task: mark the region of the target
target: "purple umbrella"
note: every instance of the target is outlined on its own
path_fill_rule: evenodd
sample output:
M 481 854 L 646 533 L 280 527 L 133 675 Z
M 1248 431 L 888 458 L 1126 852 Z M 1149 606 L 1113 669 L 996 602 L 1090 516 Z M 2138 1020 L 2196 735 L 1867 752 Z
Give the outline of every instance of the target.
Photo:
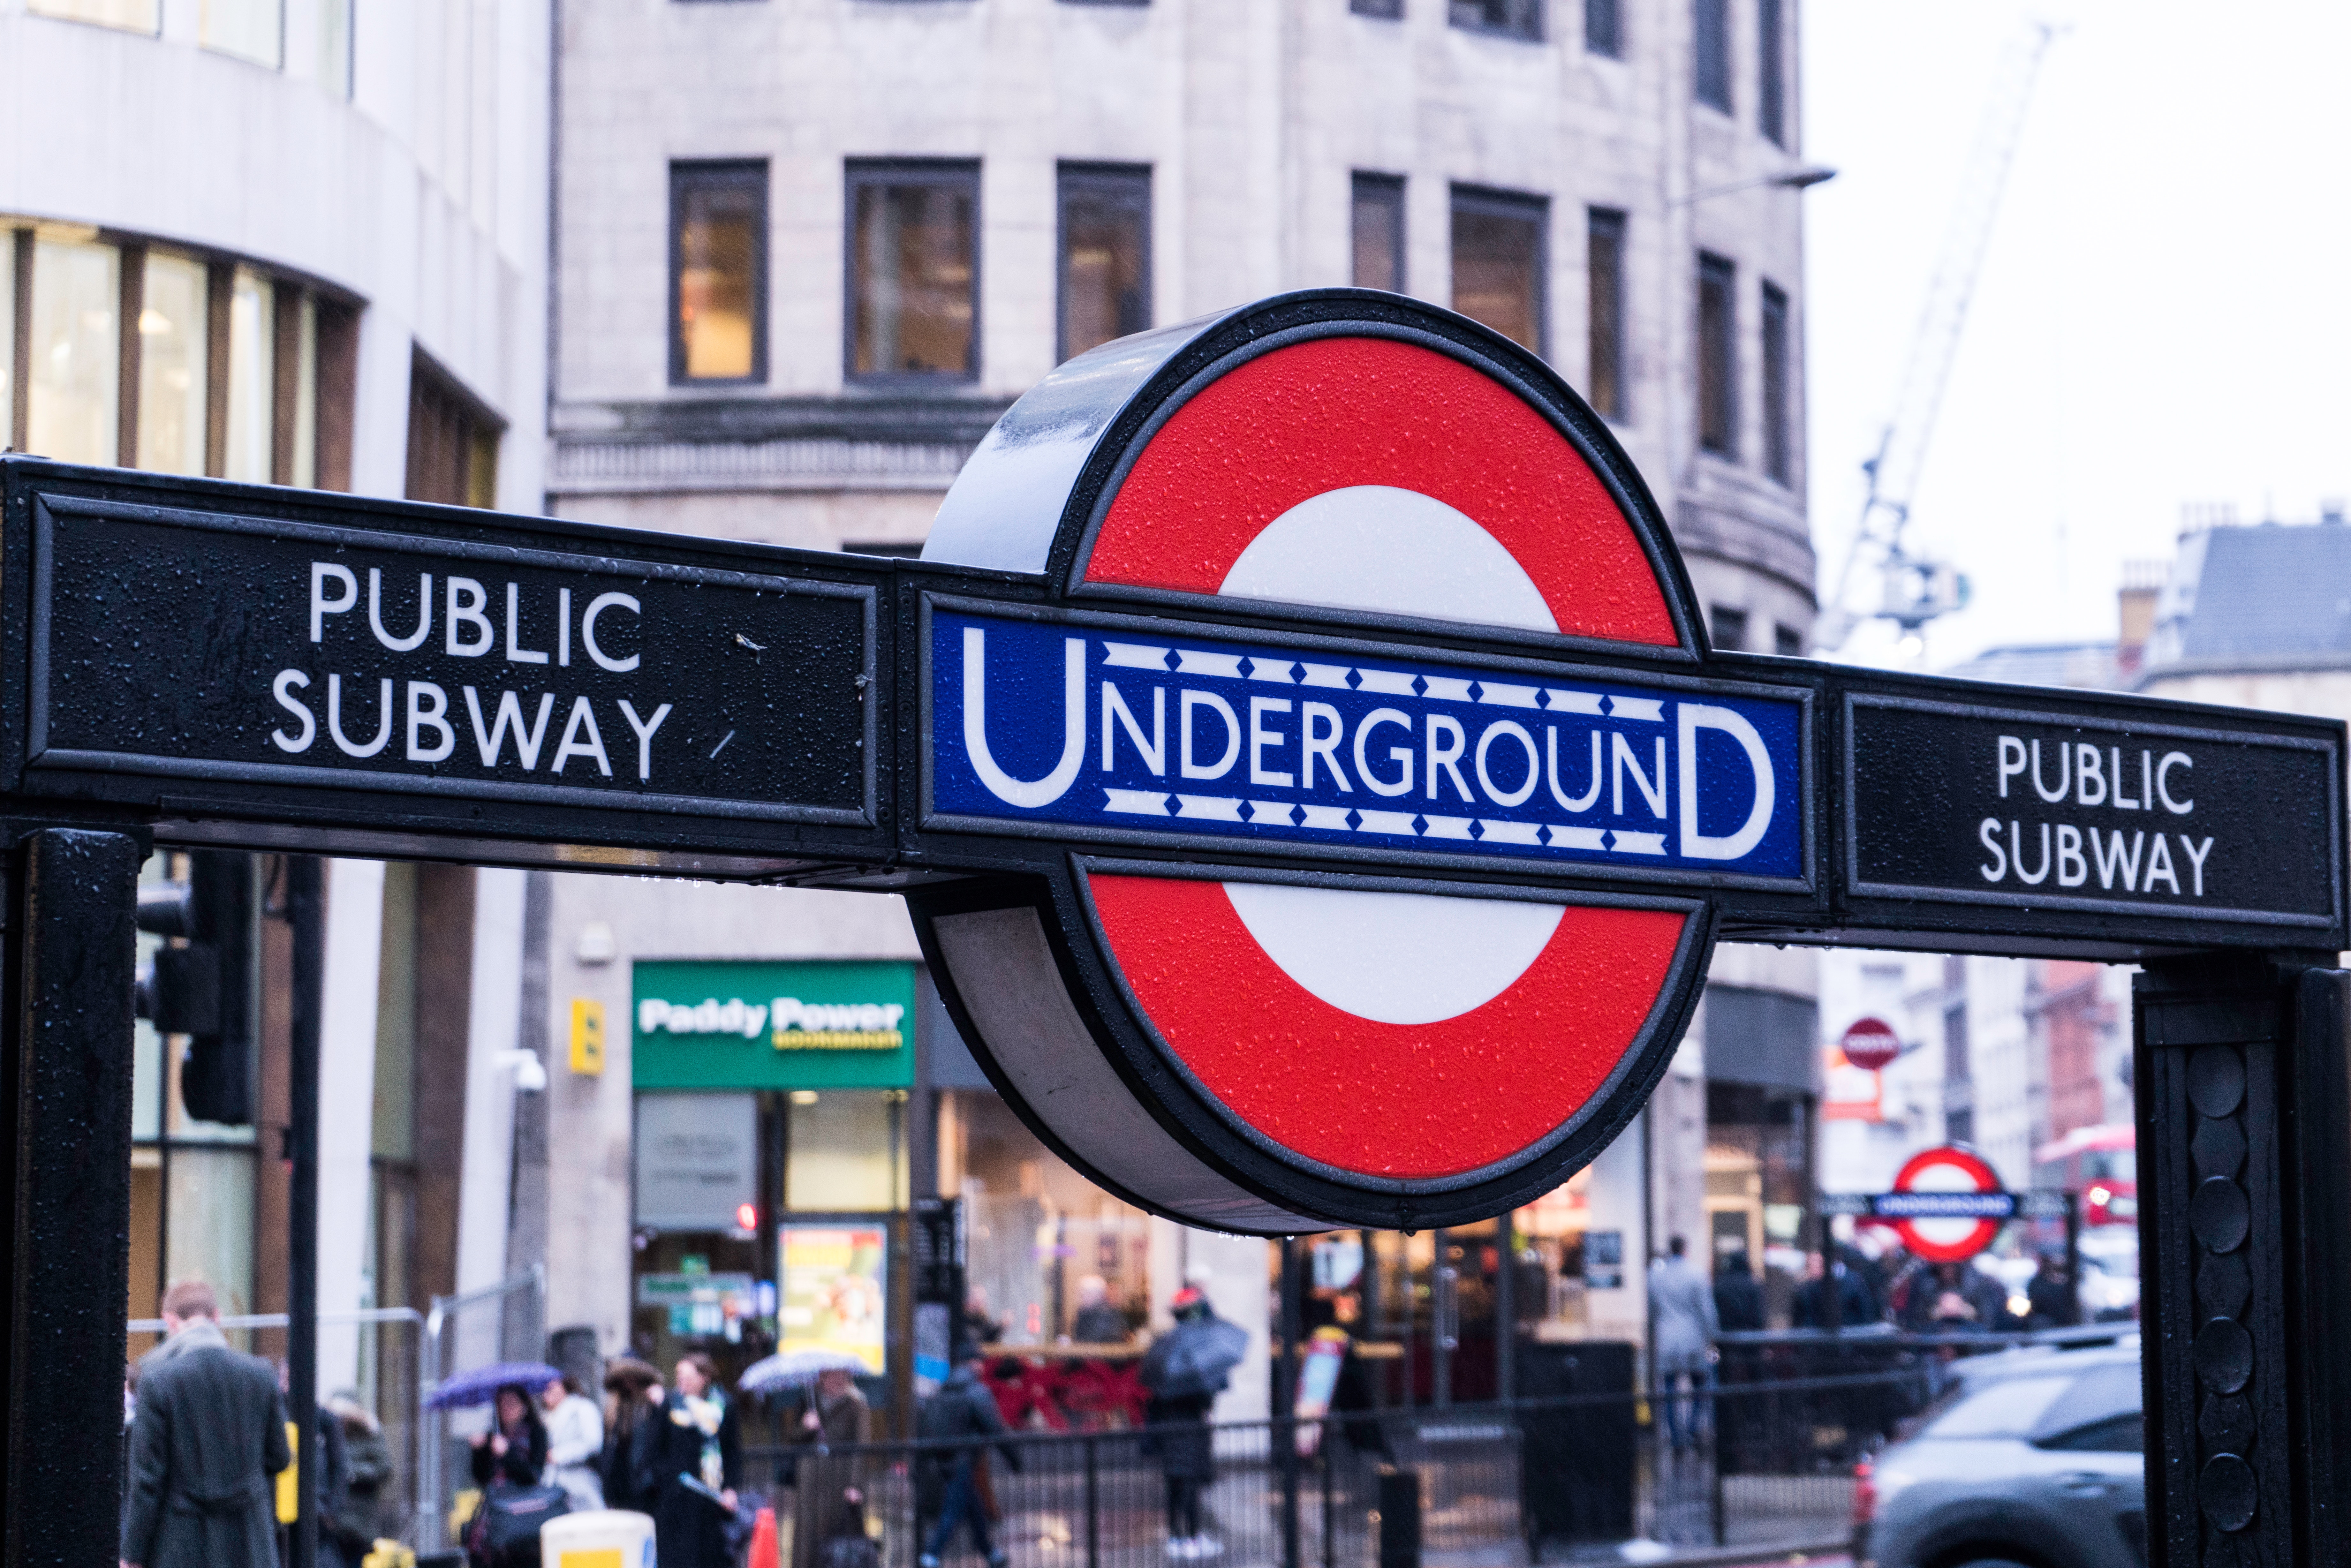
M 439 1383 L 426 1401 L 428 1409 L 444 1409 L 492 1404 L 499 1388 L 513 1385 L 533 1396 L 563 1375 L 557 1367 L 539 1362 L 516 1362 L 498 1364 L 454 1375 Z

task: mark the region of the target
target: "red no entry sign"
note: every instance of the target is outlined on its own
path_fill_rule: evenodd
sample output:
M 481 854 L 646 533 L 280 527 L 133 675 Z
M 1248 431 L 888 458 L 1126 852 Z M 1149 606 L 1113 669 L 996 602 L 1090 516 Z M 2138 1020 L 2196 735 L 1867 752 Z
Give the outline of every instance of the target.
M 1848 1062 L 1856 1067 L 1871 1071 L 1880 1071 L 1897 1058 L 1900 1049 L 1898 1037 L 1891 1025 L 1876 1017 L 1865 1017 L 1853 1024 L 1842 1037 L 1840 1047 Z

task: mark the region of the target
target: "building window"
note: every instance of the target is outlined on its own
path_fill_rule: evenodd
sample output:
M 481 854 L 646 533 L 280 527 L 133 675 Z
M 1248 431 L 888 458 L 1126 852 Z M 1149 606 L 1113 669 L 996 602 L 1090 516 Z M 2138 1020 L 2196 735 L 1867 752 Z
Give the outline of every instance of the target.
M 964 382 L 976 378 L 978 365 L 977 253 L 978 170 L 972 164 L 853 164 L 849 168 L 848 374 L 855 380 L 929 382 Z
M 1624 52 L 1620 0 L 1584 0 L 1585 46 L 1589 52 L 1620 59 Z
M 1719 651 L 1738 651 L 1746 648 L 1750 615 L 1745 610 L 1721 605 L 1713 605 L 1708 612 L 1713 646 Z
M 0 434 L 5 434 L 7 446 L 22 449 L 24 443 L 23 421 L 17 395 L 19 385 L 17 353 L 17 255 L 20 243 L 29 249 L 30 235 L 0 226 Z
M 1729 114 L 1731 110 L 1728 0 L 1692 0 L 1694 16 L 1693 57 L 1695 77 L 1694 90 L 1698 101 Z
M 1704 451 L 1726 457 L 1736 456 L 1735 268 L 1729 260 L 1702 253 L 1698 264 L 1698 385 L 1699 444 Z
M 1355 15 L 1384 19 L 1400 19 L 1403 15 L 1403 0 L 1350 0 L 1350 10 Z
M 120 256 L 116 246 L 40 236 L 32 246 L 31 305 L 26 362 L 29 417 L 25 449 L 65 463 L 114 465 L 119 452 Z
M 1804 636 L 1800 630 L 1780 623 L 1774 630 L 1774 652 L 1782 656 L 1802 657 L 1804 653 Z
M 203 0 L 199 15 L 198 38 L 202 47 L 273 69 L 280 68 L 283 60 L 284 0 Z
M 1761 336 L 1765 464 L 1768 476 L 1782 484 L 1790 484 L 1792 471 L 1792 434 L 1789 299 L 1786 293 L 1767 281 L 1762 285 Z
M 209 380 L 207 269 L 202 262 L 150 250 L 145 258 L 137 330 L 138 340 L 137 467 L 152 471 L 193 475 L 206 473 Z
M 1538 42 L 1543 37 L 1542 15 L 1543 0 L 1448 0 L 1450 22 L 1454 26 Z
M 1456 187 L 1452 198 L 1451 235 L 1454 309 L 1479 321 L 1536 353 L 1544 353 L 1544 299 L 1546 204 L 1542 199 Z
M 27 9 L 33 15 L 82 22 L 151 35 L 160 32 L 161 0 L 28 0 Z
M 488 508 L 496 505 L 496 461 L 501 423 L 427 356 L 417 350 L 413 356 L 405 494 L 408 499 Z
M 1587 211 L 1588 356 L 1587 397 L 1594 411 L 1618 420 L 1625 415 L 1624 377 L 1625 332 L 1624 273 L 1626 215 L 1620 212 L 1596 208 Z
M 1784 40 L 1781 0 L 1758 0 L 1759 129 L 1769 140 L 1784 147 L 1786 143 L 1784 81 Z
M 672 312 L 671 381 L 674 383 L 763 382 L 766 378 L 766 247 L 768 169 L 764 160 L 718 162 L 679 162 L 671 164 Z
M 1065 165 L 1059 171 L 1059 294 L 1058 359 L 1065 361 L 1107 341 L 1144 330 L 1151 325 L 1151 172 L 1148 168 Z
M 272 286 L 266 278 L 248 268 L 237 267 L 231 276 L 226 333 L 227 374 L 224 476 L 235 481 L 266 484 L 274 478 L 276 314 Z
M 1355 287 L 1401 293 L 1405 291 L 1404 181 L 1401 177 L 1357 172 L 1353 178 L 1352 212 L 1353 239 L 1353 281 Z
M 316 0 L 317 78 L 320 85 L 341 99 L 350 97 L 352 57 L 352 0 Z

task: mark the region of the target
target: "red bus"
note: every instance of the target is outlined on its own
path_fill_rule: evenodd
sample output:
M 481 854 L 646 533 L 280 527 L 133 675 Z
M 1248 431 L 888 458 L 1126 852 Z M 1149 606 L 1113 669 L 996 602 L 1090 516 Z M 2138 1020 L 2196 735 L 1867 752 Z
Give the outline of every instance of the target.
M 2079 1127 L 2063 1138 L 2043 1145 L 2035 1154 L 2032 1186 L 2037 1188 L 2070 1190 L 2079 1195 L 2084 1225 L 2137 1224 L 2135 1127 L 2127 1123 Z

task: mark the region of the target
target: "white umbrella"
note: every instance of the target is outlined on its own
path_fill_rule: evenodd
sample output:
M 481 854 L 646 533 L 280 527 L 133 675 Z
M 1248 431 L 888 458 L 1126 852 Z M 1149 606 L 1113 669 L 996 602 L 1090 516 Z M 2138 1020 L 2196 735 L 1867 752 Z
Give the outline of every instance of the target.
M 802 1349 L 772 1354 L 748 1366 L 737 1382 L 739 1391 L 748 1394 L 765 1394 L 810 1385 L 824 1372 L 840 1370 L 860 1375 L 870 1370 L 861 1357 L 850 1353 L 823 1349 Z

